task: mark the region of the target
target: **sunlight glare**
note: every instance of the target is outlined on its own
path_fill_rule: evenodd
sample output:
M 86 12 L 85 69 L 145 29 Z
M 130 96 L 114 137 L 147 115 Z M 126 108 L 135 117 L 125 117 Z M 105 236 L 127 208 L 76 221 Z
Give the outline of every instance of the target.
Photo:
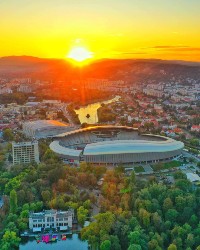
M 67 56 L 67 57 L 76 61 L 81 62 L 85 60 L 89 59 L 93 57 L 93 53 L 87 50 L 86 48 L 82 47 L 76 47 L 72 48 L 68 55 Z

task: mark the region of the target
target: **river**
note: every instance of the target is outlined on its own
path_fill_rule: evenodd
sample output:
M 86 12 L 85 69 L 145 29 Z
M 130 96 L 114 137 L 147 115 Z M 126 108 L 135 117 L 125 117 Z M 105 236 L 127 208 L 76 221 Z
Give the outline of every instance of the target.
M 88 250 L 88 244 L 86 241 L 82 241 L 79 237 L 78 234 L 74 234 L 71 236 L 67 236 L 67 240 L 65 241 L 58 241 L 55 243 L 49 243 L 47 244 L 42 242 L 38 244 L 34 238 L 29 238 L 28 242 L 23 239 L 20 245 L 19 249 L 22 250 L 69 250 Z
M 75 110 L 76 114 L 80 115 L 79 116 L 79 119 L 82 125 L 82 123 L 94 124 L 98 122 L 97 109 L 102 106 L 101 105 L 102 103 L 106 104 L 117 101 L 120 99 L 120 96 L 115 96 L 115 98 L 111 99 L 106 101 L 98 102 L 81 107 L 79 109 Z M 86 116 L 88 113 L 90 116 L 88 119 Z

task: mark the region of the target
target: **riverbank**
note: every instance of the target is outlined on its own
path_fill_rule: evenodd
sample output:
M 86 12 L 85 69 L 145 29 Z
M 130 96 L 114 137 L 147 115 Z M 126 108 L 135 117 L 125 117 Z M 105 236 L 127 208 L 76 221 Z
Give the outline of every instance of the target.
M 38 243 L 37 242 L 34 237 L 28 238 L 23 238 L 19 247 L 20 250 L 35 250 L 39 249 L 44 250 L 58 250 L 63 249 L 78 250 L 76 249 L 83 250 L 87 250 L 88 248 L 88 244 L 86 241 L 82 241 L 79 234 L 75 233 L 76 234 L 67 235 L 67 236 L 66 240 L 59 240 L 56 242 L 50 243 L 46 243 L 42 242 Z
M 101 123 L 111 122 L 115 121 L 116 117 L 116 116 L 113 112 L 112 114 L 112 110 L 106 106 L 102 106 L 98 108 L 97 111 L 98 121 Z
M 120 96 L 116 96 L 113 98 L 108 100 L 100 101 L 102 102 L 97 102 L 84 106 L 83 106 L 78 109 L 76 109 L 74 110 L 76 114 L 77 114 L 81 124 L 83 123 L 94 124 L 98 123 L 98 119 L 97 112 L 98 108 L 100 108 L 102 103 L 107 104 L 112 102 L 117 101 L 121 98 Z M 86 117 L 89 113 L 90 117 Z

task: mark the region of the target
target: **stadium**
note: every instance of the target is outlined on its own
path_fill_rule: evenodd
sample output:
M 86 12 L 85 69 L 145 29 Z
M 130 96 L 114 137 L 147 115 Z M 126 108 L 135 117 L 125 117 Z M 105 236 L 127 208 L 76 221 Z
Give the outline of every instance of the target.
M 25 137 L 36 139 L 46 138 L 50 138 L 54 136 L 62 133 L 67 132 L 72 130 L 72 127 L 68 124 L 66 124 L 56 120 L 36 120 L 38 121 L 33 121 L 25 122 L 22 127 L 23 127 L 23 133 L 27 136 Z
M 123 163 L 148 163 L 166 161 L 173 159 L 180 155 L 184 146 L 182 142 L 166 137 L 148 134 L 139 134 L 138 130 L 131 127 L 119 126 L 96 126 L 72 131 L 70 132 L 60 134 L 54 137 L 52 142 L 50 145 L 51 150 L 61 157 L 62 159 L 72 163 L 79 163 L 81 160 L 89 163 L 104 164 L 114 164 L 112 165 Z

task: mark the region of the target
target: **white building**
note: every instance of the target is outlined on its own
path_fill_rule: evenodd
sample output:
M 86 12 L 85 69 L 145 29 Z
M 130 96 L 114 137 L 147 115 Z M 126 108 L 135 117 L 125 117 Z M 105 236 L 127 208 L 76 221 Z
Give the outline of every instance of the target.
M 22 84 L 22 85 L 19 86 L 17 90 L 19 92 L 27 93 L 31 93 L 33 90 L 33 88 L 31 86 Z
M 8 94 L 13 93 L 12 89 L 11 89 L 7 87 L 4 87 L 0 89 L 0 94 Z
M 14 142 L 12 144 L 13 162 L 14 166 L 16 164 L 20 164 L 22 163 L 27 164 L 25 163 L 35 162 L 39 163 L 39 157 L 38 142 L 36 141 L 32 142 L 22 142 L 18 143 Z
M 193 173 L 186 173 L 187 177 L 188 180 L 192 182 L 200 182 L 200 178 L 197 174 Z
M 59 211 L 55 210 L 51 209 L 53 210 L 45 210 L 41 212 L 35 213 L 31 212 L 29 215 L 29 229 L 33 230 L 33 232 L 38 232 L 42 230 L 43 229 L 53 228 L 57 228 L 61 230 L 67 230 L 68 228 L 72 228 L 72 224 L 74 219 L 74 210 L 72 209 L 67 210 L 69 211 Z

